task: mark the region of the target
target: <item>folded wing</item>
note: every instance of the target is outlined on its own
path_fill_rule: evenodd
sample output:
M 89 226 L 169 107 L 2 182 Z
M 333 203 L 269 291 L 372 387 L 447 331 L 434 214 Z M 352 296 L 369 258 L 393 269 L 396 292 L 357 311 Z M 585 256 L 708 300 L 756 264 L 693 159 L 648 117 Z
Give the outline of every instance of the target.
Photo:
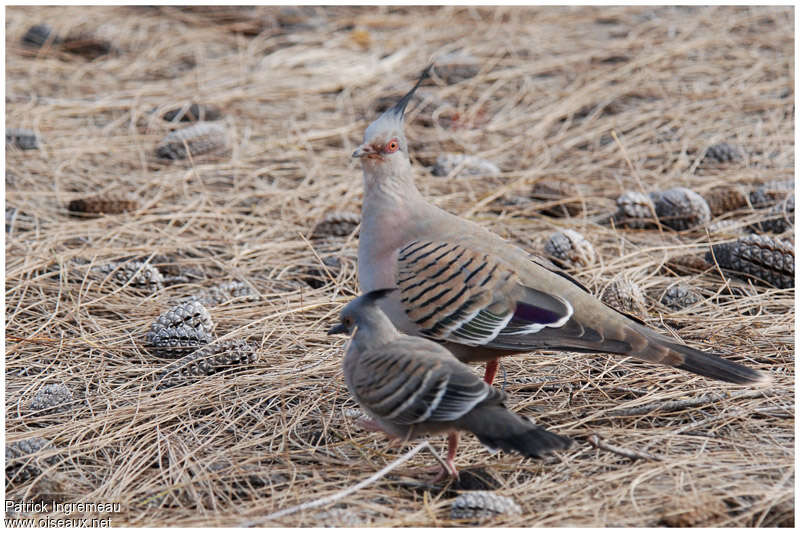
M 370 411 L 382 419 L 398 424 L 409 425 L 427 422 L 445 422 L 459 419 L 480 403 L 504 394 L 489 386 L 455 360 L 451 364 L 441 357 L 430 356 L 432 352 L 445 349 L 421 338 L 402 338 L 362 354 L 352 382 L 354 392 L 359 402 Z
M 408 317 L 420 327 L 422 335 L 440 341 L 447 341 L 474 346 L 491 345 L 496 338 L 534 334 L 547 327 L 559 327 L 565 324 L 573 314 L 572 306 L 563 298 L 522 285 L 514 271 L 490 255 L 474 251 L 459 244 L 430 241 L 413 241 L 400 250 L 398 256 L 398 284 L 402 302 Z

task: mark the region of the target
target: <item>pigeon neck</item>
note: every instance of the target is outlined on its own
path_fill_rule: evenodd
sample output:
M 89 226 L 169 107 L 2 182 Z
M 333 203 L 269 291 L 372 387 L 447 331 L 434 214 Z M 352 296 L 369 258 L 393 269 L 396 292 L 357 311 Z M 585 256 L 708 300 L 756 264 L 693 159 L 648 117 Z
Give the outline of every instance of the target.
M 382 175 L 370 172 L 365 167 L 364 178 L 365 191 L 362 210 L 362 234 L 360 240 L 362 246 L 365 239 L 370 246 L 385 250 L 397 248 L 402 243 L 393 241 L 393 237 L 400 238 L 413 229 L 420 219 L 420 210 L 425 202 L 413 181 L 409 164 L 405 172 Z
M 365 197 L 365 202 L 372 201 L 376 203 L 402 205 L 417 201 L 421 195 L 413 181 L 410 163 L 406 160 L 396 161 L 395 165 L 388 165 L 374 168 L 372 162 L 366 162 L 363 173 Z

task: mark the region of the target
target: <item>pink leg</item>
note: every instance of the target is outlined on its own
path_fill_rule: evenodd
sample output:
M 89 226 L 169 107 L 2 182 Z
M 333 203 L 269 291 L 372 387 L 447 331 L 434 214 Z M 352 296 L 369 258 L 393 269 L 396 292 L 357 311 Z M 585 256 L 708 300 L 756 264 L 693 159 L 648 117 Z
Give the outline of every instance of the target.
M 486 367 L 484 378 L 484 381 L 490 385 L 492 384 L 498 370 L 498 360 L 496 359 L 491 361 L 487 362 Z
M 454 464 L 454 460 L 456 455 L 459 439 L 459 432 L 452 432 L 448 434 L 448 454 L 445 461 L 446 468 L 438 467 L 438 474 L 432 482 L 435 483 L 448 475 L 455 479 L 459 478 L 458 472 Z M 366 415 L 355 420 L 356 425 L 368 431 L 379 432 L 383 433 L 390 438 L 390 445 L 403 445 L 407 440 L 385 432 L 385 430 L 374 420 Z
M 445 461 L 447 468 L 442 468 L 439 474 L 434 478 L 433 483 L 440 481 L 444 477 L 448 475 L 455 479 L 459 478 L 458 472 L 454 464 L 457 449 L 459 440 L 459 432 L 452 432 L 448 434 L 448 453 L 447 458 Z

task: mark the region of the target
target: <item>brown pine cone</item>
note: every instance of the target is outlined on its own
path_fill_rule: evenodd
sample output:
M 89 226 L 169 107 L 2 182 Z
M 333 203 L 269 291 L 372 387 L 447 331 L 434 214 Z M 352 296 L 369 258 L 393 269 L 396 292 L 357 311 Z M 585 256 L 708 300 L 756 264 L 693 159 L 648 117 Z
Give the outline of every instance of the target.
M 120 214 L 138 209 L 138 201 L 111 197 L 94 196 L 96 197 L 91 197 L 76 199 L 69 202 L 68 207 L 69 212 L 101 215 L 106 214 Z
M 748 205 L 748 197 L 740 188 L 734 187 L 721 187 L 710 190 L 702 196 L 707 203 L 713 216 L 718 216 L 725 213 L 739 209 Z
M 316 239 L 327 237 L 345 237 L 350 235 L 360 223 L 360 215 L 355 213 L 342 211 L 343 212 L 332 212 L 325 216 L 315 227 L 312 233 L 312 238 Z

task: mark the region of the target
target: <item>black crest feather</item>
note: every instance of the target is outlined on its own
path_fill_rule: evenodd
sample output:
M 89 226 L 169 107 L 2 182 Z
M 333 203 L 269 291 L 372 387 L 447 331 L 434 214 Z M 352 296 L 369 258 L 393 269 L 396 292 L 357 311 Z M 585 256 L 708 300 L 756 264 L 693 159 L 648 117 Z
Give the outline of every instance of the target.
M 434 66 L 432 62 L 422 73 L 413 88 L 396 103 L 390 110 L 391 113 L 398 116 L 398 118 L 403 118 L 405 110 L 409 102 L 422 82 L 430 76 L 430 72 Z

